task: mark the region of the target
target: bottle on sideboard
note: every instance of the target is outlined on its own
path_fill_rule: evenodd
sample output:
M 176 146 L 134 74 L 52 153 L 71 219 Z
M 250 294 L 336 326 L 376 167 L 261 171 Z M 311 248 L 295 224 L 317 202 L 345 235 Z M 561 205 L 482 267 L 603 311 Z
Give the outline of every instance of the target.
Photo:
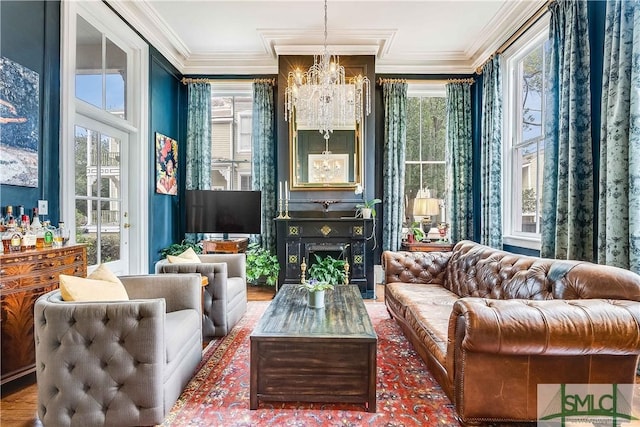
M 31 224 L 31 230 L 35 233 L 36 237 L 36 249 L 40 249 L 44 248 L 44 231 L 38 215 L 37 207 L 33 207 L 33 218 Z
M 9 204 L 6 208 L 5 212 L 4 223 L 7 228 L 9 228 L 12 222 L 14 222 L 13 211 L 13 207 Z

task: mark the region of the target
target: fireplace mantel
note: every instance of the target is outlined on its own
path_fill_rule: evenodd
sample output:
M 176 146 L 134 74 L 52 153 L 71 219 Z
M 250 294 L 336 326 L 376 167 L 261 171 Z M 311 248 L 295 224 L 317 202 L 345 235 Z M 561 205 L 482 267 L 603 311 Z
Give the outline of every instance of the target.
M 277 244 L 277 254 L 281 269 L 279 279 L 280 284 L 290 283 L 295 284 L 300 282 L 300 265 L 303 258 L 309 267 L 313 262 L 312 254 L 324 252 L 334 257 L 343 256 L 350 263 L 349 278 L 349 283 L 359 286 L 363 298 L 375 298 L 375 292 L 373 266 L 374 228 L 374 220 L 350 217 L 325 218 L 311 217 L 301 217 L 286 219 L 275 219 Z

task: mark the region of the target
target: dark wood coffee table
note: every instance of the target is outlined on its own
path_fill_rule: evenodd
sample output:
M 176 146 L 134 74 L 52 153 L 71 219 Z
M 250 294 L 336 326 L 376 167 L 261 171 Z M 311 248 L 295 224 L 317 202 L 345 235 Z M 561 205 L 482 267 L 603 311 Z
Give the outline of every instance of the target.
M 365 403 L 368 412 L 376 412 L 376 368 L 377 338 L 357 285 L 342 285 L 326 292 L 325 308 L 315 309 L 308 307 L 306 292 L 291 284 L 285 284 L 276 295 L 250 336 L 251 348 L 250 373 L 250 409 L 258 409 L 258 400 L 269 401 L 343 402 Z

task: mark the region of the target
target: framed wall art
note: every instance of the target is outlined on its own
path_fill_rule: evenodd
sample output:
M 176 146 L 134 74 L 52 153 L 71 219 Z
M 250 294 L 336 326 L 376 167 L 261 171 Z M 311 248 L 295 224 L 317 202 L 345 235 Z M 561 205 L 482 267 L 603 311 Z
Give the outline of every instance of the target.
M 155 133 L 156 160 L 156 192 L 162 194 L 177 195 L 177 177 L 178 155 L 178 145 L 177 141 L 160 133 Z
M 28 187 L 38 187 L 38 167 L 39 133 L 40 127 L 39 120 L 40 116 L 39 103 L 39 74 L 5 57 L 0 57 L 0 146 L 2 153 L 2 167 L 0 167 L 0 184 L 4 184 Z

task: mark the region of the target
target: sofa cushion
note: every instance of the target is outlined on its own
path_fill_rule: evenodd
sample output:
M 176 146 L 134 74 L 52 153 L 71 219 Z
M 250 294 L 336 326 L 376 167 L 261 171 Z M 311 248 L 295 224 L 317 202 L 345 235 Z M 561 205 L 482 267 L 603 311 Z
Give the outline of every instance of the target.
M 165 323 L 166 360 L 168 364 L 179 358 L 180 353 L 186 348 L 188 348 L 188 344 L 194 332 L 199 332 L 199 326 L 200 320 L 197 311 L 190 309 L 186 309 L 167 313 Z
M 117 276 L 108 269 L 104 264 L 99 264 L 101 265 L 85 279 L 80 277 L 61 274 L 59 275 L 60 289 L 63 301 L 68 301 L 87 302 L 92 301 L 96 302 L 101 301 L 128 301 L 129 297 L 124 286 Z
M 167 256 L 167 260 L 171 263 L 176 263 L 174 264 L 183 263 L 201 263 L 200 259 L 196 253 L 192 248 L 189 248 L 180 254 L 175 256 L 169 255 Z
M 448 325 L 454 302 L 460 297 L 437 284 L 421 284 L 396 282 L 385 285 L 385 299 L 389 298 L 389 303 L 404 308 L 404 313 L 397 313 L 405 318 L 407 322 L 425 344 L 433 356 L 444 366 L 446 358 Z

